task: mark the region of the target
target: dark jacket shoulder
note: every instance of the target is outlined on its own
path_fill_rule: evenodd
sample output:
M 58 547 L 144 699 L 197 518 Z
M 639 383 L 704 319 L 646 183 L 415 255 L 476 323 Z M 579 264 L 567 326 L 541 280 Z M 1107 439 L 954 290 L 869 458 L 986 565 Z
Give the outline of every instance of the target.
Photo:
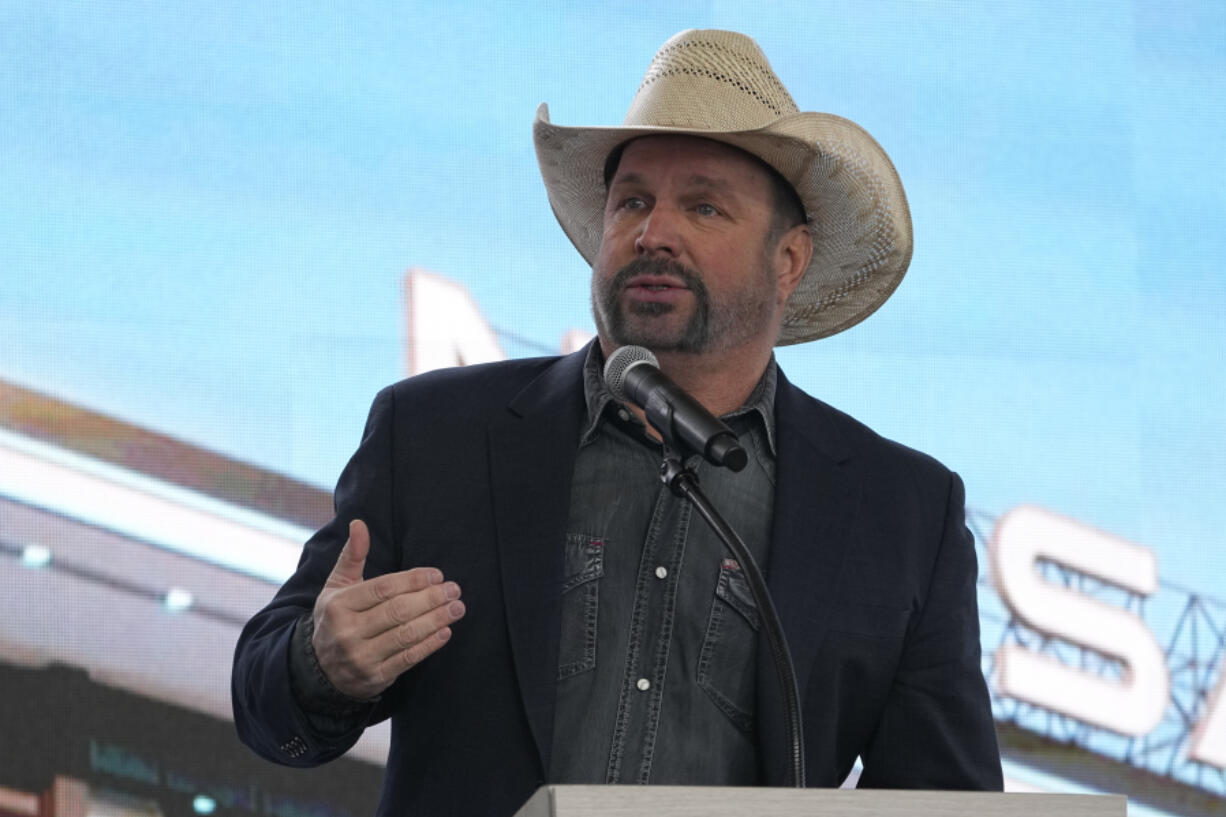
M 372 414 L 381 410 L 393 412 L 397 423 L 424 423 L 451 428 L 483 426 L 494 417 L 502 414 L 524 394 L 539 394 L 541 400 L 557 399 L 569 393 L 581 394 L 582 351 L 570 355 L 518 359 L 435 370 L 407 378 L 384 388 L 377 396 Z
M 884 466 L 927 483 L 935 480 L 947 483 L 951 474 L 950 469 L 930 455 L 883 436 L 861 421 L 800 389 L 781 376 L 776 408 L 777 416 L 787 419 L 798 433 L 803 435 L 836 462 L 854 458 L 875 466 Z
M 500 395 L 505 397 L 504 403 L 509 401 L 526 385 L 562 359 L 562 356 L 544 356 L 438 369 L 403 379 L 385 388 L 398 398 L 415 399 L 451 396 L 470 396 L 476 391 L 489 400 L 495 400 Z

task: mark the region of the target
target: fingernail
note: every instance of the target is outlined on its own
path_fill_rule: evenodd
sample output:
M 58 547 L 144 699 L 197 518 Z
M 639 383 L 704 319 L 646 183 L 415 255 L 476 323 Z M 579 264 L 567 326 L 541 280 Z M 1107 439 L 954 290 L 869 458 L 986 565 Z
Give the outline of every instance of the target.
M 444 592 L 446 600 L 453 600 L 459 598 L 460 594 L 460 589 L 457 583 L 450 583 L 444 586 Z
M 459 618 L 465 613 L 465 606 L 462 602 L 454 601 L 448 607 L 448 612 L 452 618 Z
M 453 632 L 448 628 L 443 628 L 436 633 L 437 637 L 440 641 L 445 642 L 449 640 Z
M 441 583 L 443 580 L 443 574 L 439 571 L 435 570 L 430 573 L 429 578 L 429 583 L 433 585 Z

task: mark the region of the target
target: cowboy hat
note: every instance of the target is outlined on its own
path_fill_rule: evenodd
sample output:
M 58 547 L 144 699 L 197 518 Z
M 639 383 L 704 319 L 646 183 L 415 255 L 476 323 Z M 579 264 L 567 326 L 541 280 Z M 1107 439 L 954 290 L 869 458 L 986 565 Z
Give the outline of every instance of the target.
M 603 233 L 606 158 L 617 148 L 635 137 L 651 135 L 692 135 L 726 143 L 756 156 L 778 171 L 795 189 L 804 207 L 815 244 L 811 262 L 789 299 L 776 345 L 799 343 L 835 334 L 863 320 L 885 301 L 901 281 L 912 256 L 912 226 L 905 194 L 893 164 L 877 142 L 856 123 L 831 114 L 800 112 L 755 41 L 740 33 L 712 30 L 686 30 L 669 39 L 656 54 L 620 128 L 561 127 L 550 123 L 546 104 L 539 106 L 533 132 L 537 156 L 552 209 L 567 236 L 590 265 L 597 257 Z

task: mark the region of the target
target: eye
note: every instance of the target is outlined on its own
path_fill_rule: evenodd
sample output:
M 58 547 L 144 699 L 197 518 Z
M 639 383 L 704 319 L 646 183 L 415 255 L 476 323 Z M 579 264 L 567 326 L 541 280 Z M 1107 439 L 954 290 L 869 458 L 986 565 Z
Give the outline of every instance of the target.
M 716 207 L 709 203 L 700 203 L 694 208 L 697 213 L 704 216 L 715 216 L 720 214 L 722 212 Z
M 637 210 L 647 206 L 643 199 L 637 196 L 628 196 L 619 203 L 620 209 Z

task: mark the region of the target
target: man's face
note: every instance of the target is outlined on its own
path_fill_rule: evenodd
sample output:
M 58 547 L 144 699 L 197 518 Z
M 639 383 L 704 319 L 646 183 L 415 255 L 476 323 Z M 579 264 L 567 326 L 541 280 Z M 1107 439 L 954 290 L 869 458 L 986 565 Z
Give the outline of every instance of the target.
M 612 345 L 643 345 L 657 352 L 721 353 L 775 338 L 784 298 L 771 262 L 772 195 L 768 175 L 753 159 L 726 145 L 701 138 L 664 136 L 639 138 L 626 147 L 610 183 L 604 216 L 603 240 L 593 272 L 593 308 L 601 339 Z

